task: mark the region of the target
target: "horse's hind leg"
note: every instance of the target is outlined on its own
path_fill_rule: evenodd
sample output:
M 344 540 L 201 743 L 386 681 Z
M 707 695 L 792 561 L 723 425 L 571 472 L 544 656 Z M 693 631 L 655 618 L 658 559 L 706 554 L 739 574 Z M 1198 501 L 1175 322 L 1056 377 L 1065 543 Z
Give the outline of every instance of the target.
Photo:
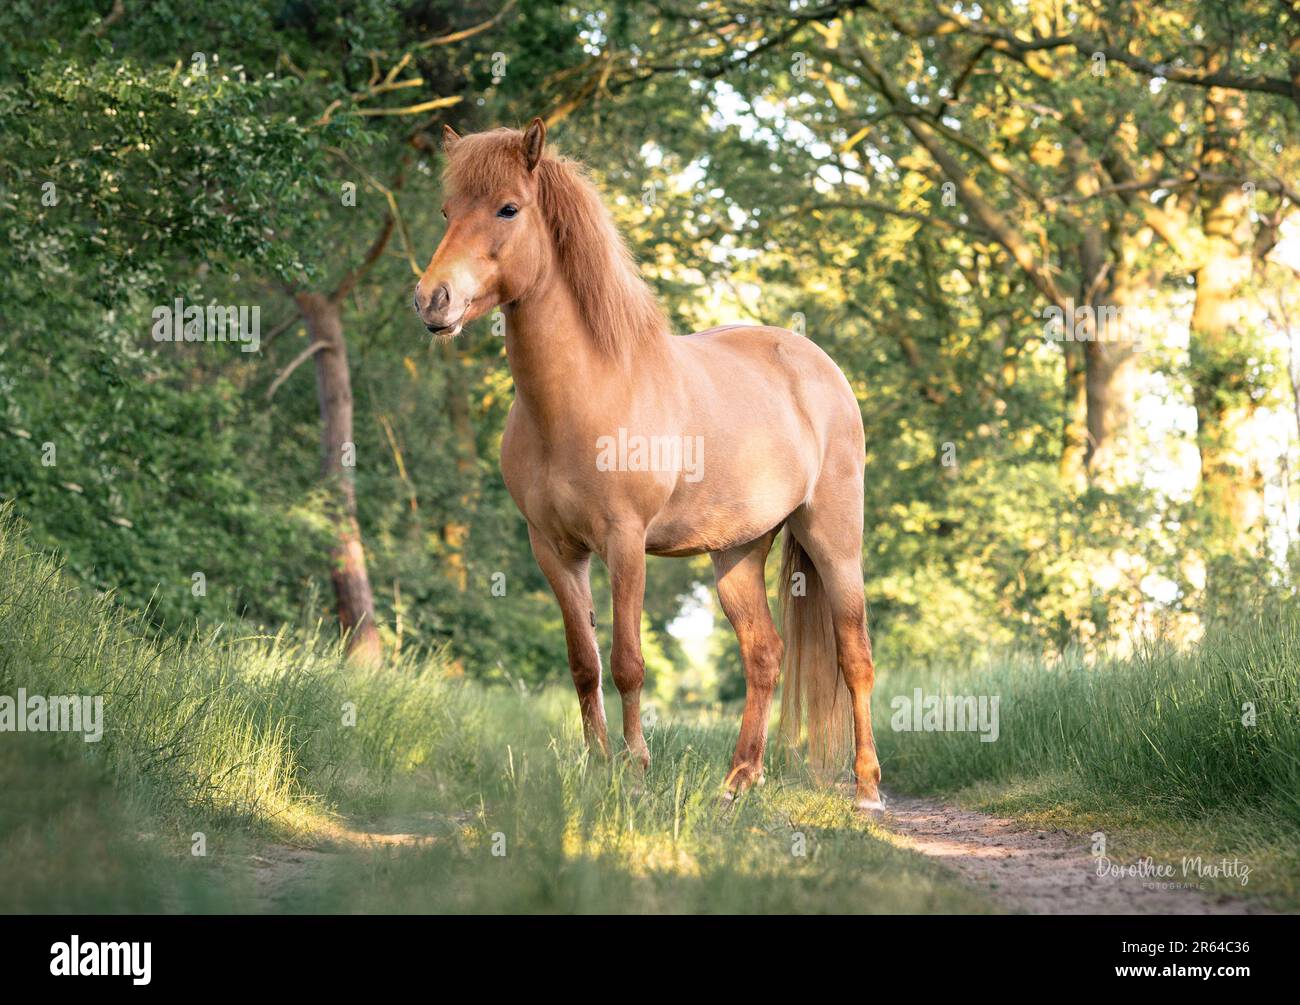
M 883 807 L 879 792 L 880 770 L 874 740 L 870 706 L 875 674 L 871 645 L 865 622 L 865 606 L 859 561 L 855 560 L 830 575 L 836 582 L 835 587 L 826 584 L 831 600 L 839 666 L 853 701 L 855 752 L 856 803 L 859 809 L 876 810 Z
M 736 634 L 740 647 L 746 679 L 746 697 L 739 736 L 727 785 L 736 791 L 762 780 L 769 711 L 773 693 L 778 679 L 782 654 L 782 644 L 769 610 L 764 577 L 765 561 L 775 536 L 774 531 L 761 538 L 737 548 L 712 553 L 717 589 L 722 607 Z
M 875 675 L 871 646 L 867 630 L 861 560 L 863 518 L 860 492 L 838 491 L 832 487 L 819 485 L 810 506 L 801 507 L 788 521 L 788 525 L 813 562 L 830 606 L 839 669 L 851 696 L 854 731 L 854 765 L 857 807 L 875 811 L 883 806 L 879 793 L 880 770 L 873 735 L 870 704 Z

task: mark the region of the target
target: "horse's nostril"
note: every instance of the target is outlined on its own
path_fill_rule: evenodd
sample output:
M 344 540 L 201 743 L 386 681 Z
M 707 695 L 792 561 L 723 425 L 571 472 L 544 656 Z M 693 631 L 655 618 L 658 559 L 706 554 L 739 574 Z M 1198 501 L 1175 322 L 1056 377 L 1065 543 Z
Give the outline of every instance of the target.
M 435 290 L 431 301 L 431 305 L 435 310 L 444 311 L 450 302 L 450 292 L 446 284 L 442 283 Z

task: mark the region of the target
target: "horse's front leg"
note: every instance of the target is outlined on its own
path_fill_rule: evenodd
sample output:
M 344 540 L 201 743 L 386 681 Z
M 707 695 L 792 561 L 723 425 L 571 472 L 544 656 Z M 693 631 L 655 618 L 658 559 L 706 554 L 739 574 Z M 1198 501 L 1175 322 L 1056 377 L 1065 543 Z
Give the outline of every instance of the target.
M 611 659 L 613 676 L 622 700 L 623 731 L 628 753 L 646 769 L 649 765 L 649 752 L 643 736 L 640 715 L 640 696 L 645 674 L 640 635 L 645 583 L 645 534 L 643 528 L 636 531 L 626 530 L 612 534 L 606 548 L 604 558 L 609 569 L 613 604 L 613 637 Z
M 530 526 L 530 540 L 536 561 L 547 579 L 561 607 L 569 664 L 579 699 L 586 742 L 590 751 L 608 757 L 609 749 L 601 683 L 602 670 L 595 630 L 595 620 L 589 580 L 590 555 L 570 553 L 542 537 Z

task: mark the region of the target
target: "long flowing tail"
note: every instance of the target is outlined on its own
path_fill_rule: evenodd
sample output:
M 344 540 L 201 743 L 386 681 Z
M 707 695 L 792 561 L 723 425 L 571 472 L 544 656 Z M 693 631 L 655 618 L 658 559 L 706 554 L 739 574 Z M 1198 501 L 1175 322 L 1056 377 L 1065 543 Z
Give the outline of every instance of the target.
M 830 603 L 816 567 L 787 526 L 784 533 L 780 585 L 784 654 L 782 664 L 782 696 L 780 734 L 788 748 L 797 748 L 806 730 L 808 761 L 815 775 L 825 781 L 834 781 L 845 767 L 852 747 L 852 702 L 838 666 Z

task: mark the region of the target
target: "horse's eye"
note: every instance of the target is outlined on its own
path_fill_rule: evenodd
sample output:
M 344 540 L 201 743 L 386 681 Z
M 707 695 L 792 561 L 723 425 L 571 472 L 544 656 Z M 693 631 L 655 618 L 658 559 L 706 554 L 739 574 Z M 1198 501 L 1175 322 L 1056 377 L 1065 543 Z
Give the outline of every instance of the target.
M 507 204 L 499 209 L 497 216 L 504 219 L 512 219 L 518 214 L 518 207 L 513 204 Z

